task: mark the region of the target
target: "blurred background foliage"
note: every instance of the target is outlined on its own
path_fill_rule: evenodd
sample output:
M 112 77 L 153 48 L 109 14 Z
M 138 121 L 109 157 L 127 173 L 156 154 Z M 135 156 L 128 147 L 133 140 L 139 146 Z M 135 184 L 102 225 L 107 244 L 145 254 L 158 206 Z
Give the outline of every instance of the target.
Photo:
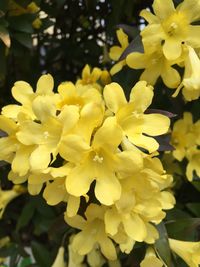
M 151 9 L 153 0 L 37 0 L 33 2 L 29 0 L 0 0 L 0 107 L 13 102 L 11 91 L 14 82 L 18 80 L 25 80 L 34 86 L 41 73 L 51 73 L 55 79 L 55 84 L 68 80 L 75 81 L 86 63 L 93 67 L 98 67 L 110 69 L 112 63 L 109 58 L 108 54 L 110 46 L 117 42 L 116 37 L 117 25 L 123 25 L 131 40 L 138 36 L 140 28 L 144 26 L 144 21 L 138 16 L 141 10 L 147 7 Z M 0 250 L 0 257 L 11 256 L 10 267 L 18 267 L 19 255 L 26 259 L 27 253 L 23 248 L 30 245 L 37 263 L 23 266 L 31 266 L 50 267 L 54 259 L 62 240 L 66 241 L 72 230 L 67 228 L 62 215 L 66 206 L 61 204 L 55 207 L 47 206 L 44 200 L 39 196 L 34 197 L 24 194 L 13 201 L 7 207 L 2 220 L 0 220 L 0 238 L 6 235 L 10 237 L 12 242 L 10 246 Z M 178 165 L 172 161 L 167 166 L 176 171 L 175 177 L 176 185 L 175 185 L 177 205 L 172 211 L 168 212 L 166 225 L 162 225 L 161 230 L 163 237 L 157 244 L 157 249 L 171 266 L 185 266 L 183 262 L 174 264 L 169 257 L 166 240 L 167 233 L 172 237 L 184 240 L 196 241 L 200 239 L 200 186 L 198 179 L 190 184 L 184 176 L 185 170 L 185 164 Z M 156 96 L 152 106 L 173 112 L 180 118 L 185 110 L 192 112 L 195 120 L 200 118 L 199 100 L 193 101 L 188 104 L 184 103 L 181 95 L 175 99 L 171 98 L 171 91 L 159 80 L 156 86 Z M 126 67 L 112 79 L 123 85 L 127 93 L 138 79 L 141 71 L 131 70 Z M 129 256 L 120 256 L 124 266 L 135 267 L 139 266 L 139 262 L 144 255 L 144 245 L 138 244 Z M 9 165 L 3 165 L 1 169 L 1 188 L 9 189 L 13 186 L 7 179 Z

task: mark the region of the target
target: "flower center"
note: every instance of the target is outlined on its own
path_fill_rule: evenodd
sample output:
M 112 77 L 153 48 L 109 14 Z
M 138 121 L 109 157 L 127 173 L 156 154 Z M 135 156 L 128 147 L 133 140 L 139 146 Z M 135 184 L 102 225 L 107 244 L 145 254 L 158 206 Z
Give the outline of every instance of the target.
M 49 133 L 50 132 L 46 131 L 44 133 L 44 137 L 46 140 L 49 136 Z
M 93 159 L 93 161 L 94 161 L 101 164 L 103 161 L 103 157 L 100 157 L 100 156 L 96 154 Z

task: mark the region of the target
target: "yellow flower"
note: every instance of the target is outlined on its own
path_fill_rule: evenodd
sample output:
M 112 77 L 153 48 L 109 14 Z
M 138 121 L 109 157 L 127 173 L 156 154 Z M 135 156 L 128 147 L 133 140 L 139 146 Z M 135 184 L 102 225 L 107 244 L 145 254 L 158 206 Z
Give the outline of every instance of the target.
M 19 112 L 23 112 L 30 116 L 33 120 L 37 118 L 36 117 L 33 112 L 32 107 L 32 103 L 34 99 L 38 96 L 51 96 L 52 100 L 57 98 L 57 95 L 54 95 L 53 91 L 54 83 L 53 77 L 49 74 L 45 74 L 47 75 L 42 75 L 39 79 L 37 83 L 36 90 L 34 93 L 32 87 L 28 83 L 23 81 L 19 81 L 15 83 L 12 89 L 12 94 L 15 100 L 17 100 L 21 105 L 22 106 L 13 104 L 5 106 L 2 110 L 2 114 L 6 116 L 7 117 L 12 118 L 16 120 L 19 113 Z
M 110 260 L 116 260 L 117 258 L 116 250 L 114 245 L 110 238 L 109 238 L 105 232 L 104 217 L 105 210 L 104 207 L 94 204 L 90 204 L 87 209 L 85 213 L 86 220 L 81 217 L 82 216 L 77 215 L 69 219 L 65 213 L 65 219 L 68 224 L 72 226 L 81 230 L 78 234 L 76 234 L 72 242 L 72 247 L 73 251 L 81 255 L 86 255 L 91 252 L 94 247 L 98 246 L 105 257 Z
M 187 101 L 190 101 L 198 99 L 200 96 L 200 79 L 199 75 L 200 71 L 200 60 L 197 54 L 193 48 L 189 46 L 188 48 L 187 46 L 188 51 L 188 55 L 186 56 L 185 63 L 185 71 L 184 76 L 182 82 L 179 86 L 176 91 L 173 95 L 173 97 L 176 97 L 182 88 L 183 88 L 182 92 L 184 97 Z
M 20 121 L 20 129 L 16 135 L 19 141 L 26 146 L 34 146 L 34 149 L 30 156 L 30 164 L 31 170 L 41 170 L 46 169 L 51 161 L 51 153 L 54 161 L 59 152 L 59 148 L 63 138 L 66 138 L 67 135 L 76 124 L 79 118 L 79 111 L 78 107 L 74 106 L 66 106 L 57 116 L 56 111 L 56 107 L 53 99 L 49 96 L 39 96 L 33 101 L 32 106 L 34 114 L 39 122 L 40 123 L 27 119 Z
M 88 86 L 82 86 L 74 85 L 73 83 L 69 82 L 63 82 L 65 83 L 61 83 L 58 87 L 58 91 L 60 98 L 60 100 L 57 105 L 59 109 L 61 109 L 66 105 L 76 105 L 81 108 L 85 105 L 89 103 L 102 103 L 102 97 L 99 91 L 96 89 L 92 87 Z
M 64 260 L 64 255 L 65 251 L 64 247 L 60 247 L 57 254 L 56 258 L 52 266 L 53 267 L 67 267 L 67 265 Z
M 116 83 L 112 83 L 104 87 L 104 98 L 107 106 L 109 110 L 115 113 L 116 118 L 118 123 L 123 130 L 124 133 L 133 144 L 139 147 L 147 149 L 150 153 L 157 150 L 159 146 L 158 142 L 150 136 L 157 136 L 166 133 L 169 127 L 170 121 L 166 116 L 159 114 L 143 114 L 150 105 L 152 101 L 153 95 L 153 87 L 147 85 L 146 81 L 140 81 L 133 87 L 130 96 L 130 100 L 128 103 L 125 97 L 124 92 L 120 85 Z
M 163 262 L 157 257 L 153 248 L 149 247 L 146 252 L 145 258 L 143 260 L 140 265 L 142 267 L 161 267 L 163 266 Z
M 83 68 L 82 75 L 81 79 L 78 79 L 76 83 L 76 85 L 83 86 L 88 86 L 92 88 L 96 88 L 96 89 L 100 90 L 101 88 L 100 84 L 98 84 L 98 80 L 99 80 L 102 74 L 102 70 L 96 67 L 91 70 L 90 66 L 88 64 Z
M 160 76 L 167 87 L 172 88 L 177 88 L 177 87 L 180 83 L 180 76 L 177 70 L 172 67 L 172 65 L 176 63 L 174 61 L 170 61 L 164 56 L 161 45 L 157 45 L 154 50 L 150 50 L 149 52 L 149 48 L 145 49 L 144 47 L 145 52 L 144 53 L 134 52 L 129 54 L 126 59 L 126 62 L 129 67 L 135 69 L 145 69 L 140 78 L 140 80 L 143 80 L 152 85 L 154 85 L 159 77 Z
M 173 239 L 169 239 L 169 243 L 170 247 L 172 250 L 174 252 L 186 262 L 189 267 L 198 267 L 200 263 L 200 242 L 187 242 Z
M 102 126 L 95 133 L 91 146 L 86 143 L 79 135 L 71 135 L 63 142 L 62 149 L 60 152 L 62 157 L 67 161 L 72 162 L 76 165 L 68 175 L 66 181 L 66 185 L 67 191 L 72 195 L 77 196 L 85 195 L 88 191 L 92 182 L 96 179 L 95 191 L 95 195 L 100 202 L 106 205 L 111 205 L 115 201 L 120 198 L 121 190 L 120 183 L 115 172 L 128 173 L 135 171 L 142 167 L 142 159 L 137 152 L 137 156 L 132 152 L 121 152 L 117 150 L 122 140 L 122 130 L 116 123 L 115 118 L 107 118 Z
M 15 198 L 21 194 L 25 192 L 26 192 L 23 187 L 16 185 L 10 190 L 2 190 L 0 187 L 0 219 L 2 218 L 4 211 L 7 205 Z
M 200 149 L 195 148 L 197 147 L 193 147 L 189 149 L 188 150 L 186 156 L 189 162 L 186 168 L 186 175 L 189 181 L 192 181 L 193 177 L 193 172 L 195 171 L 198 177 L 200 178 Z
M 28 13 L 33 13 L 31 14 L 37 13 L 40 9 L 36 4 L 35 2 L 32 2 L 26 7 L 25 8 L 20 5 L 13 0 L 9 0 L 9 15 L 12 16 L 17 16 Z
M 153 43 L 156 44 L 164 40 L 163 48 L 163 52 L 165 56 L 168 60 L 174 60 L 180 57 L 182 52 L 182 44 L 183 42 L 195 48 L 200 47 L 200 30 L 199 26 L 193 25 L 191 23 L 199 19 L 200 9 L 199 0 L 185 0 L 179 5 L 175 8 L 172 0 L 167 0 L 163 1 L 159 0 L 154 0 L 153 8 L 155 15 L 146 10 L 141 11 L 141 15 L 150 23 L 141 33 L 144 44 L 151 46 Z
M 120 58 L 125 49 L 127 48 L 129 44 L 128 40 L 128 36 L 124 33 L 122 29 L 120 29 L 116 32 L 118 40 L 121 46 L 115 46 L 111 47 L 109 54 L 110 58 L 115 61 L 118 61 Z M 126 60 L 124 59 L 125 60 L 121 60 L 112 67 L 110 71 L 111 75 L 113 75 L 120 71 L 126 64 Z
M 194 126 L 192 116 L 192 114 L 188 112 L 185 112 L 183 116 L 183 119 L 181 119 L 175 122 L 172 133 L 172 144 L 175 148 L 174 152 L 173 150 L 173 155 L 177 160 L 182 161 L 186 154 L 187 149 L 190 147 L 195 145 L 196 141 L 196 137 L 194 133 L 193 132 Z

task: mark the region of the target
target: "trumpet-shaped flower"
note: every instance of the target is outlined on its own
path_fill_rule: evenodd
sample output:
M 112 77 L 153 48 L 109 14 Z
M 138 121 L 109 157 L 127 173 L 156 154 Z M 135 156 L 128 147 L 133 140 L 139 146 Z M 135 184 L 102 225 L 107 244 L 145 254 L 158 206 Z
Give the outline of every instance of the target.
M 29 115 L 32 119 L 36 119 L 36 117 L 32 109 L 32 103 L 34 99 L 38 96 L 47 96 L 45 95 L 51 96 L 52 100 L 53 98 L 56 103 L 57 97 L 57 95 L 54 95 L 53 91 L 54 83 L 53 77 L 49 74 L 45 74 L 47 75 L 42 75 L 37 82 L 36 91 L 34 92 L 32 87 L 28 83 L 23 81 L 19 81 L 15 83 L 12 89 L 12 94 L 15 100 L 17 100 L 21 105 L 12 104 L 10 105 L 5 106 L 2 110 L 2 114 L 6 116 L 7 117 L 12 118 L 16 120 L 19 113 L 19 112 L 23 112 Z
M 157 257 L 153 248 L 149 247 L 146 252 L 145 257 L 143 260 L 140 265 L 142 267 L 163 267 L 163 262 Z
M 118 29 L 116 33 L 117 33 L 117 38 L 120 44 L 120 46 L 115 46 L 111 47 L 109 54 L 110 58 L 115 61 L 118 61 L 120 58 L 125 49 L 127 48 L 129 44 L 128 40 L 128 36 L 124 33 L 122 29 Z M 112 67 L 110 71 L 111 75 L 113 75 L 120 71 L 126 64 L 126 60 L 124 59 L 118 62 Z
M 96 67 L 91 70 L 90 66 L 88 64 L 83 68 L 82 75 L 81 79 L 78 79 L 76 83 L 76 85 L 91 88 L 95 88 L 99 90 L 101 90 L 101 87 L 99 83 L 98 82 L 101 77 L 102 73 L 101 69 L 100 69 Z
M 172 0 L 154 0 L 153 8 L 155 15 L 146 10 L 141 11 L 141 16 L 145 18 L 149 23 L 149 24 L 141 33 L 144 44 L 151 46 L 152 43 L 157 44 L 164 40 L 163 48 L 163 52 L 165 56 L 168 60 L 174 60 L 180 57 L 182 52 L 182 44 L 183 42 L 195 48 L 200 47 L 200 30 L 199 26 L 192 25 L 192 23 L 200 18 L 200 9 L 199 0 L 185 0 L 175 8 Z
M 174 252 L 186 262 L 189 267 L 198 267 L 200 263 L 200 242 L 187 242 L 173 239 L 169 239 L 169 243 L 170 247 L 172 250 Z
M 109 110 L 115 114 L 117 122 L 123 130 L 124 133 L 133 144 L 137 146 L 148 150 L 150 153 L 157 150 L 159 146 L 158 142 L 150 136 L 157 136 L 166 133 L 169 127 L 170 121 L 166 116 L 159 114 L 143 114 L 150 105 L 152 101 L 153 95 L 153 88 L 147 85 L 146 81 L 140 81 L 133 87 L 130 96 L 130 100 L 128 103 L 125 97 L 123 89 L 116 83 L 112 83 L 106 86 L 104 90 L 104 96 L 106 104 Z
M 76 165 L 68 175 L 66 181 L 66 188 L 69 193 L 75 196 L 85 195 L 88 191 L 92 182 L 96 179 L 95 191 L 95 195 L 100 202 L 106 205 L 111 205 L 115 201 L 120 198 L 121 190 L 121 186 L 117 176 L 116 177 L 116 172 L 123 173 L 128 173 L 136 171 L 142 167 L 142 159 L 139 153 L 135 154 L 132 152 L 121 152 L 117 150 L 122 140 L 122 130 L 117 124 L 114 118 L 107 118 L 102 127 L 98 129 L 93 138 L 91 146 L 86 143 L 79 135 L 70 135 L 63 143 L 61 152 L 61 156 L 66 160 L 72 162 Z M 110 142 L 111 138 L 113 142 Z
M 177 160 L 182 161 L 186 154 L 187 149 L 195 145 L 197 136 L 195 134 L 193 131 L 194 127 L 193 121 L 192 114 L 188 112 L 185 112 L 183 116 L 183 119 L 181 119 L 175 122 L 172 133 L 172 144 L 175 148 L 174 152 L 173 150 L 173 155 Z
M 129 67 L 135 69 L 145 69 L 141 76 L 140 75 L 140 80 L 143 80 L 152 85 L 154 85 L 159 77 L 160 76 L 167 87 L 172 88 L 177 88 L 177 87 L 180 83 L 180 76 L 177 70 L 171 66 L 175 63 L 172 61 L 170 61 L 164 56 L 161 45 L 158 45 L 155 49 L 151 51 L 147 48 L 144 53 L 134 52 L 129 54 L 126 59 L 126 62 Z
M 105 208 L 101 206 L 94 204 L 90 204 L 87 209 L 85 213 L 86 220 L 81 217 L 82 216 L 77 215 L 69 219 L 65 213 L 65 219 L 68 224 L 72 226 L 81 230 L 73 239 L 72 244 L 72 249 L 76 252 L 81 255 L 86 255 L 93 250 L 94 247 L 98 246 L 105 257 L 110 260 L 115 260 L 117 257 L 115 246 L 111 240 L 107 235 L 105 231 L 104 218 Z
M 76 105 L 80 107 L 81 109 L 85 104 L 90 103 L 101 103 L 102 101 L 102 97 L 99 91 L 95 88 L 93 88 L 89 86 L 80 86 L 76 85 L 76 87 L 73 83 L 69 82 L 63 82 L 65 83 L 61 83 L 58 87 L 58 91 L 61 99 L 58 103 L 58 108 L 61 109 L 66 105 Z
M 23 144 L 27 146 L 35 146 L 34 150 L 30 156 L 30 162 L 31 170 L 42 170 L 48 167 L 48 166 L 51 161 L 51 153 L 54 160 L 59 151 L 59 145 L 62 140 L 76 124 L 79 118 L 79 111 L 78 107 L 74 106 L 67 106 L 62 110 L 58 116 L 56 116 L 56 108 L 52 99 L 47 96 L 45 97 L 38 97 L 33 101 L 33 107 L 34 113 L 41 124 L 31 120 L 23 119 L 20 123 L 20 129 L 16 134 L 19 141 Z
M 188 47 L 188 54 L 185 60 L 185 71 L 184 76 L 182 82 L 179 86 L 176 91 L 173 95 L 173 97 L 176 97 L 182 88 L 183 88 L 182 92 L 184 97 L 187 101 L 190 101 L 198 99 L 200 96 L 200 75 L 199 77 L 200 69 L 200 60 L 194 49 L 192 47 Z
M 56 258 L 52 266 L 53 267 L 67 267 L 67 265 L 64 259 L 65 248 L 63 246 L 59 248 Z

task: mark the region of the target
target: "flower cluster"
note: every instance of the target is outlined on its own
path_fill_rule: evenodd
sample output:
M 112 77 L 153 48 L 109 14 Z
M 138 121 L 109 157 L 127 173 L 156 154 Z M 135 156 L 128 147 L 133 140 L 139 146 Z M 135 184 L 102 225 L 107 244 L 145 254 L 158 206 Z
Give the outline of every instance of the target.
M 119 62 L 111 69 L 111 74 L 114 74 L 121 70 L 123 66 L 127 64 L 130 68 L 137 69 L 145 69 L 140 78 L 141 79 L 146 81 L 150 84 L 154 85 L 159 77 L 161 77 L 166 86 L 170 88 L 178 88 L 172 96 L 176 97 L 181 89 L 184 97 L 187 101 L 198 99 L 200 96 L 200 81 L 199 77 L 200 67 L 200 60 L 198 54 L 198 50 L 200 46 L 200 29 L 198 25 L 192 25 L 200 20 L 200 0 L 185 0 L 182 2 L 175 8 L 173 1 L 171 0 L 162 1 L 158 0 L 154 0 L 153 7 L 154 14 L 147 10 L 142 10 L 141 15 L 149 24 L 143 29 L 141 33 L 143 48 L 144 52 L 130 52 L 133 46 L 134 49 L 134 41 L 128 44 L 128 37 L 121 29 L 116 32 L 121 46 L 119 47 L 113 46 L 110 51 L 110 56 L 114 61 L 119 60 Z M 185 68 L 185 72 L 182 81 L 176 66 Z M 136 47 L 133 51 L 137 51 Z
M 189 181 L 192 181 L 193 177 L 193 172 L 196 171 L 196 175 L 200 177 L 200 151 L 199 147 L 200 143 L 200 120 L 199 120 L 194 123 L 193 122 L 192 114 L 188 112 L 184 112 L 183 119 L 181 119 L 175 122 L 172 133 L 172 143 L 175 148 L 173 152 L 173 157 L 179 161 L 182 161 L 185 157 L 188 161 L 188 163 L 186 169 L 186 175 Z
M 110 82 L 109 73 L 96 68 L 91 71 L 88 65 L 83 69 L 82 78 L 75 83 L 69 82 L 61 83 L 58 87 L 57 92 L 53 92 L 54 82 L 51 74 L 44 75 L 38 80 L 35 93 L 29 84 L 23 81 L 17 81 L 12 89 L 13 97 L 21 104 L 14 104 L 3 107 L 0 117 L 0 129 L 5 132 L 5 136 L 0 139 L 0 159 L 8 162 L 12 165 L 8 178 L 15 184 L 27 183 L 29 194 L 36 195 L 42 191 L 43 196 L 49 205 L 55 205 L 61 202 L 66 202 L 67 206 L 65 214 L 66 223 L 81 231 L 72 238 L 71 249 L 83 257 L 88 254 L 90 261 L 96 257 L 90 255 L 97 255 L 99 250 L 109 260 L 113 261 L 117 259 L 116 244 L 122 252 L 130 253 L 136 241 L 153 244 L 158 237 L 155 225 L 161 222 L 165 216 L 165 211 L 174 207 L 175 200 L 169 189 L 172 183 L 172 176 L 167 174 L 160 161 L 156 156 L 159 144 L 154 137 L 164 134 L 168 131 L 170 120 L 164 115 L 148 110 L 153 98 L 153 88 L 144 81 L 138 82 L 131 90 L 129 101 L 127 101 L 123 90 L 119 84 Z

